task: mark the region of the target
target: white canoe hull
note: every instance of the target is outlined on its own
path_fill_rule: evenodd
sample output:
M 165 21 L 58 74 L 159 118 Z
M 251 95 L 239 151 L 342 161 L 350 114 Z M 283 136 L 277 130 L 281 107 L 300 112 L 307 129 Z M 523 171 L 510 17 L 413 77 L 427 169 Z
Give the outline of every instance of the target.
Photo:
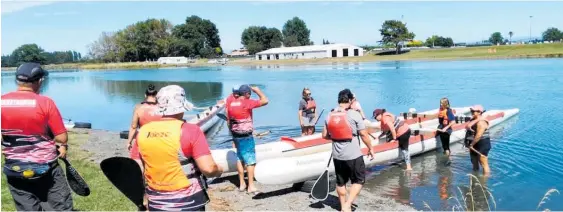
M 327 164 L 332 152 L 329 150 L 313 154 L 293 157 L 287 157 L 265 160 L 257 163 L 255 170 L 255 177 L 257 181 L 263 184 L 288 184 L 302 182 L 309 180 L 316 179 L 326 168 Z M 375 155 L 374 159 L 370 161 L 367 156 L 363 156 L 366 167 L 370 167 L 392 161 L 401 160 L 397 143 L 387 143 L 377 144 L 377 142 L 373 142 Z M 432 133 L 428 133 L 432 135 L 416 136 L 412 136 L 411 139 L 409 149 L 411 156 L 415 156 L 436 149 L 439 142 Z M 512 109 L 508 110 L 495 110 L 487 111 L 484 115 L 485 117 L 489 116 L 490 127 L 494 127 L 519 113 L 519 109 Z M 455 127 L 450 140 L 451 143 L 462 141 L 466 131 L 464 127 L 466 123 L 459 123 Z M 330 173 L 334 173 L 334 167 L 331 161 L 329 169 Z M 367 150 L 363 144 L 364 153 Z
M 332 148 L 330 141 L 321 138 L 321 133 L 316 133 L 316 134 L 294 138 L 293 141 L 288 141 L 282 140 L 264 144 L 256 145 L 255 152 L 256 150 L 256 158 L 258 164 L 265 160 L 286 157 L 300 156 L 318 153 L 328 151 Z M 225 174 L 236 172 L 236 164 L 237 162 L 236 149 L 232 148 L 227 149 L 222 149 L 212 150 L 212 155 L 216 163 L 223 168 Z M 438 119 L 432 119 L 409 125 L 411 129 L 415 130 L 424 127 L 436 126 L 438 123 Z M 460 115 L 469 113 L 469 107 L 461 107 L 459 108 L 453 108 L 456 110 L 456 114 Z M 437 113 L 437 109 L 419 113 L 420 114 L 433 114 Z M 369 127 L 379 127 L 379 122 L 372 122 Z M 379 136 L 381 132 L 371 134 L 375 137 Z
M 189 120 L 186 121 L 189 123 L 198 125 L 203 132 L 207 132 L 213 126 L 223 119 L 221 119 L 216 115 L 219 113 L 223 113 L 225 110 L 225 102 L 224 100 L 220 100 L 216 105 L 210 107 L 198 114 L 196 116 Z

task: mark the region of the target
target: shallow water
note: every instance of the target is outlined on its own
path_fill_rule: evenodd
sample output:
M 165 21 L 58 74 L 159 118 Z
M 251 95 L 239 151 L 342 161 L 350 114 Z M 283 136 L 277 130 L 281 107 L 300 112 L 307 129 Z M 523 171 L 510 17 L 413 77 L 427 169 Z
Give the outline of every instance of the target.
M 297 108 L 302 88 L 308 86 L 321 109 L 335 107 L 337 92 L 344 88 L 349 88 L 357 95 L 368 116 L 375 107 L 383 107 L 394 113 L 404 112 L 413 107 L 420 111 L 435 109 L 441 97 L 448 96 L 453 106 L 467 106 L 478 103 L 489 109 L 520 108 L 520 114 L 493 129 L 493 147 L 489 156 L 492 174 L 489 178 L 480 179 L 493 195 L 497 210 L 535 210 L 543 195 L 551 188 L 563 189 L 563 133 L 561 127 L 563 114 L 556 112 L 563 103 L 563 59 L 525 59 L 521 60 L 501 60 L 355 63 L 304 66 L 218 67 L 183 69 L 160 69 L 129 71 L 93 71 L 58 73 L 51 73 L 44 93 L 55 100 L 64 117 L 79 121 L 91 122 L 94 128 L 120 131 L 128 128 L 134 104 L 142 101 L 144 91 L 149 82 L 159 87 L 174 83 L 184 87 L 190 99 L 198 106 L 209 105 L 228 95 L 234 84 L 249 83 L 258 85 L 270 99 L 270 104 L 254 111 L 257 131 L 272 130 L 271 134 L 256 142 L 262 143 L 271 141 L 282 135 L 300 135 L 297 117 Z M 432 152 L 413 159 L 413 172 L 407 176 L 398 165 L 374 167 L 366 188 L 372 190 L 379 190 L 400 202 L 411 204 L 418 209 L 428 210 L 425 203 L 433 210 L 451 210 L 453 206 L 468 206 L 483 210 L 488 209 L 483 193 L 477 185 L 472 186 L 474 203 L 464 204 L 462 194 L 469 191 L 471 168 L 468 153 L 458 145 L 453 145 L 452 165 L 445 167 L 440 152 Z M 228 147 L 229 143 L 217 145 L 229 137 L 223 126 L 219 126 L 208 137 L 214 148 Z M 563 210 L 563 196 L 555 194 L 539 209 Z M 2 74 L 2 94 L 15 89 L 13 74 Z M 494 210 L 494 204 L 489 197 L 490 207 Z

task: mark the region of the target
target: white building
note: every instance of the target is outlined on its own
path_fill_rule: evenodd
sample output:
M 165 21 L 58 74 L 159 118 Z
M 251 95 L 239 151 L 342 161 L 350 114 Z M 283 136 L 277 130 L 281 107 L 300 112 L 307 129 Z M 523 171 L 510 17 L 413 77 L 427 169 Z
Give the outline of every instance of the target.
M 326 45 L 314 45 L 306 46 L 290 47 L 286 47 L 274 48 L 259 52 L 255 56 L 256 60 L 272 60 L 295 59 L 312 59 L 321 58 L 342 57 L 346 57 L 363 56 L 364 51 L 363 48 L 357 46 L 346 44 L 330 44 Z
M 160 64 L 187 64 L 189 62 L 188 58 L 184 57 L 161 57 L 156 61 Z

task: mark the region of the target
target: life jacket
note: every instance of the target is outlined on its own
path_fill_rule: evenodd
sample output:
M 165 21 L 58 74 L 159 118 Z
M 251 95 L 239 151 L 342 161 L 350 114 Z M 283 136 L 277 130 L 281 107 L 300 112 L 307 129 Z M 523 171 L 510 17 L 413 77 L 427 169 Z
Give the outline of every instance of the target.
M 449 108 L 445 108 L 447 109 L 439 109 L 438 116 L 439 123 L 444 127 L 450 124 L 450 121 L 453 121 L 451 120 L 449 120 L 448 113 L 451 109 Z M 453 114 L 453 111 L 452 112 Z
M 382 114 L 380 125 L 383 132 L 384 130 L 389 141 L 390 140 L 392 139 L 392 134 L 390 130 L 387 126 L 387 119 L 384 117 L 390 117 L 393 121 L 393 126 L 396 132 L 396 136 L 398 137 L 400 136 L 407 131 L 408 131 L 409 127 L 408 124 L 405 123 L 403 119 L 401 119 L 397 116 L 393 116 L 393 115 L 387 112 L 386 112 Z
M 348 120 L 348 116 L 347 111 L 343 111 L 339 109 L 334 109 L 328 114 L 327 121 L 327 130 L 330 135 L 331 139 L 334 140 L 341 141 L 350 140 L 354 137 L 354 133 L 350 124 Z
M 468 147 L 474 140 L 475 136 L 477 132 L 477 127 L 478 121 L 471 126 L 471 129 L 474 131 L 467 130 L 465 135 L 465 139 L 464 142 L 466 147 Z M 479 141 L 479 143 L 486 142 L 490 142 L 490 138 L 489 127 L 487 127 L 483 133 Z M 486 121 L 488 125 L 489 123 L 487 119 L 481 118 L 480 122 L 481 121 Z M 474 119 L 472 118 L 470 122 L 471 122 L 476 119 Z
M 144 125 L 149 122 L 154 121 L 160 120 L 163 116 L 157 113 L 158 107 L 155 102 L 149 102 L 143 101 L 145 102 L 141 102 L 141 106 L 139 108 L 140 112 L 139 117 L 139 127 Z
M 230 129 L 231 133 L 235 136 L 247 136 L 252 135 L 253 129 L 252 113 L 252 109 L 248 109 L 245 104 L 245 99 L 236 99 L 232 101 L 227 109 L 228 111 L 228 118 L 230 125 Z
M 183 121 L 179 120 L 164 120 L 162 121 L 154 121 L 146 124 L 141 127 L 137 139 L 139 153 L 144 163 L 144 172 L 145 180 L 149 188 L 160 191 L 176 191 L 190 187 L 193 183 L 192 181 L 198 179 L 200 174 L 192 158 L 185 157 L 182 152 L 182 147 L 180 142 L 182 130 Z M 184 172 L 183 164 L 192 168 L 186 168 L 188 172 Z
M 304 99 L 307 103 L 305 110 L 303 110 L 303 113 L 306 114 L 310 114 L 315 113 L 316 107 L 316 103 L 315 101 L 312 97 L 308 100 Z

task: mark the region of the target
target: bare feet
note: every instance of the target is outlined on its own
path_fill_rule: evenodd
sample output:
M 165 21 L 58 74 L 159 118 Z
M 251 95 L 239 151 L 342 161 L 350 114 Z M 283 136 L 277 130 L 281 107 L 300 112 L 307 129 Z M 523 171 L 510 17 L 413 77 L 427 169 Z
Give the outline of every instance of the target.
M 259 192 L 259 190 L 255 187 L 250 188 L 249 186 L 247 193 L 257 195 Z
M 351 205 L 351 203 L 345 202 L 347 203 L 343 203 L 345 204 L 341 206 L 341 211 L 344 212 L 352 212 Z
M 240 184 L 239 188 L 239 192 L 240 191 L 242 192 L 246 190 L 246 184 Z
M 412 169 L 411 164 L 407 164 L 406 167 L 406 171 L 412 171 Z

